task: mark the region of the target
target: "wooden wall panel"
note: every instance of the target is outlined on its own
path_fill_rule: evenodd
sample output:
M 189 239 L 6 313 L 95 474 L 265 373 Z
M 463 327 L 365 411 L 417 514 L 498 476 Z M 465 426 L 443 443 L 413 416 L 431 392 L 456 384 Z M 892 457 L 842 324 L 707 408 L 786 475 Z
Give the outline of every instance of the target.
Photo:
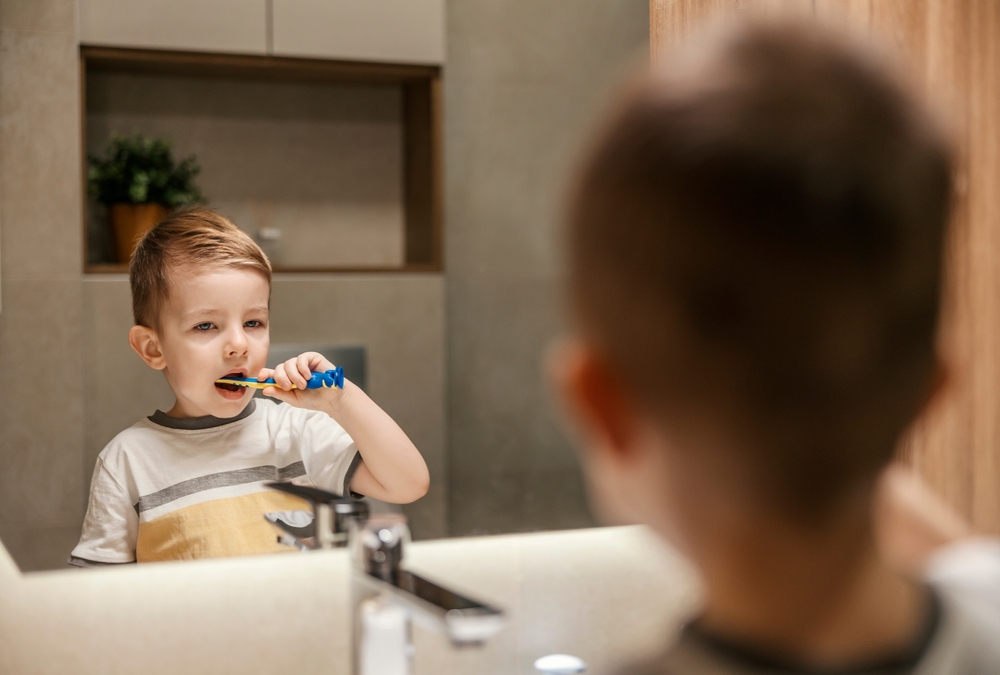
M 661 57 L 670 47 L 686 37 L 714 23 L 745 15 L 770 15 L 797 12 L 805 14 L 812 11 L 813 0 L 650 0 L 650 40 L 651 54 L 654 59 Z
M 753 4 L 736 0 L 650 0 L 651 47 L 654 57 L 711 21 L 762 9 L 766 13 L 803 10 L 804 5 L 820 19 L 851 28 L 876 40 L 898 54 L 913 83 L 948 122 L 959 149 L 955 186 L 956 201 L 947 249 L 941 340 L 942 352 L 952 374 L 948 389 L 916 424 L 901 446 L 901 458 L 916 467 L 941 494 L 983 531 L 1000 533 L 1000 3 L 995 0 L 813 0 L 804 3 L 793 0 L 773 0 Z
M 994 0 L 969 0 L 970 8 L 968 47 L 970 56 L 968 138 L 968 219 L 975 238 L 970 244 L 976 265 L 970 269 L 970 284 L 975 292 L 972 309 L 976 322 L 975 340 L 970 347 L 972 361 L 968 366 L 975 376 L 974 407 L 977 432 L 971 454 L 972 466 L 973 522 L 991 532 L 1000 532 L 1000 364 L 1000 207 L 1000 64 L 1000 4 Z

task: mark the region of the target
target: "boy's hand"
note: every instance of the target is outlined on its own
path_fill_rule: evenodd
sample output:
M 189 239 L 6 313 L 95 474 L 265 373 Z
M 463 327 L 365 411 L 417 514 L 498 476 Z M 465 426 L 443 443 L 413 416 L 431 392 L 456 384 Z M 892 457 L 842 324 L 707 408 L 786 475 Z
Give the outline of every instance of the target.
M 312 372 L 323 372 L 333 369 L 334 365 L 321 354 L 314 352 L 306 352 L 281 364 L 272 370 L 267 368 L 262 369 L 257 377 L 260 382 L 272 376 L 277 386 L 268 387 L 263 390 L 263 394 L 277 399 L 298 407 L 329 412 L 332 408 L 339 407 L 339 403 L 344 391 L 335 387 L 308 390 L 306 386 Z

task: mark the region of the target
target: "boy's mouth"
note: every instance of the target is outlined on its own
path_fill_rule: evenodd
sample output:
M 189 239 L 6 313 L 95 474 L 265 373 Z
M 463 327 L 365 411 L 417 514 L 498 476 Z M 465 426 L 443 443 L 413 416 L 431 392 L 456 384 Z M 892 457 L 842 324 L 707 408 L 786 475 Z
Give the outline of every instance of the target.
M 223 391 L 241 395 L 245 392 L 247 388 L 234 384 L 222 383 L 216 382 L 215 385 L 216 388 Z M 241 372 L 232 372 L 219 379 L 230 379 L 243 378 L 246 376 Z M 231 398 L 228 395 L 227 398 Z

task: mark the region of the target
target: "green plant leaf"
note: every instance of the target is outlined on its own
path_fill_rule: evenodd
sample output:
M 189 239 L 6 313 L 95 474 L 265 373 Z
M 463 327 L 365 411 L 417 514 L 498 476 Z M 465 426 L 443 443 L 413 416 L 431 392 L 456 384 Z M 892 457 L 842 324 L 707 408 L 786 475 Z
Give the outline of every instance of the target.
M 171 143 L 168 139 L 141 136 L 121 137 L 113 134 L 103 156 L 88 155 L 87 185 L 89 194 L 103 204 L 126 203 L 158 203 L 171 207 L 204 202 L 204 197 L 194 182 L 194 177 L 201 171 L 195 156 L 190 156 L 177 163 L 172 156 Z

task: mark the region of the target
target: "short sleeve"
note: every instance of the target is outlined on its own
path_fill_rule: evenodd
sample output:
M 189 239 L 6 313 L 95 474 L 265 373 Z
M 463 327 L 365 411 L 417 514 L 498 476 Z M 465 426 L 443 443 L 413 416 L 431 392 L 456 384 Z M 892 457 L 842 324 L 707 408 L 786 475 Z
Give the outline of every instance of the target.
M 361 456 L 353 440 L 341 426 L 325 413 L 299 409 L 295 412 L 299 418 L 292 435 L 301 457 L 309 480 L 318 487 L 342 495 L 349 494 L 350 481 L 361 462 Z
M 127 493 L 116 480 L 100 457 L 93 475 L 88 506 L 80 541 L 71 553 L 70 564 L 87 567 L 87 563 L 100 563 L 109 564 L 134 562 L 138 528 L 138 514 Z
M 967 607 L 969 612 L 986 625 L 1000 631 L 1000 540 L 985 537 L 963 540 L 942 548 L 931 557 L 924 576 L 930 583 L 947 590 Z

